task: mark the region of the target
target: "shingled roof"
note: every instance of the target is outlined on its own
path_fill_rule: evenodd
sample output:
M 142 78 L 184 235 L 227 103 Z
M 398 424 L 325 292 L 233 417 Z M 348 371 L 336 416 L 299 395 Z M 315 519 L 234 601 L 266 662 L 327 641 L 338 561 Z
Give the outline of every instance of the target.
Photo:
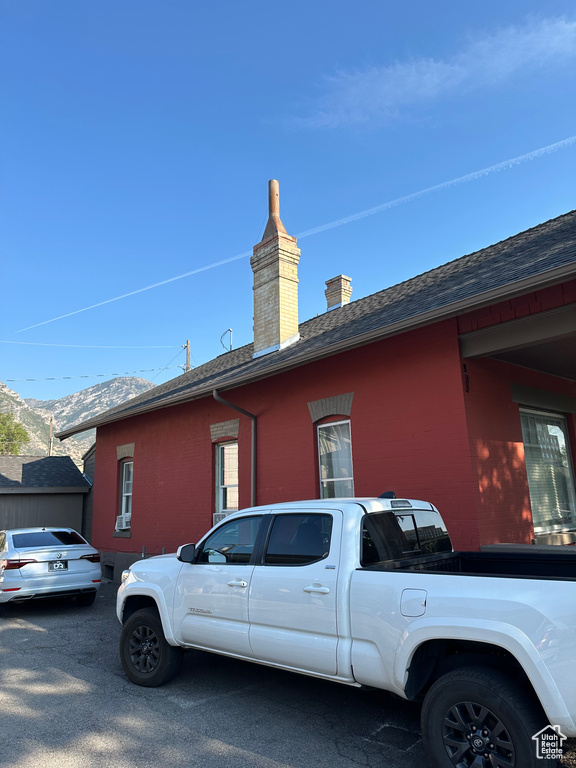
M 87 492 L 91 486 L 84 477 L 71 458 L 67 456 L 40 457 L 36 456 L 0 456 L 0 493 L 8 493 L 16 491 L 37 492 L 41 489 L 63 492 Z
M 328 356 L 480 307 L 569 279 L 576 276 L 576 211 L 572 211 L 486 248 L 460 258 L 401 283 L 299 324 L 300 340 L 287 348 L 253 359 L 253 344 L 229 352 L 93 418 L 56 434 L 61 440 L 82 431 L 136 415 L 207 396 L 215 389 L 223 390 L 249 383 Z

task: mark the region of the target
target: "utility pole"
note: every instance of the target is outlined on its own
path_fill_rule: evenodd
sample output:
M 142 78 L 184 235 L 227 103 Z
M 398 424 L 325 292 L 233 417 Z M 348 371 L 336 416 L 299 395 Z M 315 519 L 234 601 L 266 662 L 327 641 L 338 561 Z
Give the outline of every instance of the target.
M 48 456 L 52 456 L 53 444 L 53 425 L 54 419 L 53 415 L 51 415 L 50 420 L 49 439 L 48 452 Z
M 182 345 L 185 347 L 186 351 L 186 367 L 184 371 L 189 372 L 191 368 L 190 363 L 190 340 L 187 340 L 185 345 Z

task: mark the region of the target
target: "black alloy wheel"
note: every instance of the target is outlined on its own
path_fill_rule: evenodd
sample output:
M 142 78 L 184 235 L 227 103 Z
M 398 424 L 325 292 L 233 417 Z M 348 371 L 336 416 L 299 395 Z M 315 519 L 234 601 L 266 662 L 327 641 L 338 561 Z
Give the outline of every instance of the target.
M 499 670 L 481 667 L 468 667 L 453 670 L 437 680 L 427 693 L 422 710 L 422 731 L 424 743 L 436 768 L 554 768 L 559 761 L 538 759 L 536 745 L 532 737 L 547 725 L 546 717 L 530 691 L 526 691 Z
M 135 612 L 126 622 L 122 630 L 120 641 L 120 654 L 123 668 L 130 679 L 138 685 L 149 687 L 156 687 L 162 685 L 172 679 L 179 669 L 182 658 L 182 649 L 170 645 L 165 638 L 160 617 L 156 609 L 146 608 Z
M 129 638 L 129 648 L 130 660 L 135 669 L 143 673 L 149 673 L 153 671 L 159 663 L 160 657 L 160 643 L 156 634 L 152 628 L 142 625 L 138 625 L 133 631 Z
M 446 713 L 444 718 L 442 738 L 448 755 L 454 766 L 471 766 L 476 764 L 482 768 L 495 765 L 505 768 L 516 768 L 515 746 L 503 722 L 490 710 L 479 704 L 467 701 L 454 704 Z

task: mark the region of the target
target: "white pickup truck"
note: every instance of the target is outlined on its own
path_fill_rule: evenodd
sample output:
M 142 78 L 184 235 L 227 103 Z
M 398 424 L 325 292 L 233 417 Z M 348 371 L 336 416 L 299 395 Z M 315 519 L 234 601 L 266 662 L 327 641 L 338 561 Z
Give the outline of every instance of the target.
M 117 615 L 123 626 L 119 651 L 128 678 L 142 686 L 160 686 L 178 671 L 183 649 L 201 649 L 350 685 L 376 687 L 410 700 L 422 700 L 422 733 L 430 756 L 437 768 L 530 768 L 542 765 L 542 754 L 550 756 L 545 765 L 554 765 L 558 753 L 549 748 L 576 734 L 576 558 L 569 554 L 454 552 L 441 516 L 431 503 L 405 499 L 330 499 L 249 508 L 226 518 L 198 543 L 181 546 L 177 553 L 139 561 L 124 573 L 117 600 Z

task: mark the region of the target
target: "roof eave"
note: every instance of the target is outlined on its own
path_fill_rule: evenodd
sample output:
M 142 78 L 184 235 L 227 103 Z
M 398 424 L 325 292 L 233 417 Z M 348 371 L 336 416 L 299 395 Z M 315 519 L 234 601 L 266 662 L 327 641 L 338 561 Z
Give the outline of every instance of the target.
M 62 440 L 95 427 L 102 426 L 153 411 L 159 410 L 203 398 L 210 394 L 214 388 L 224 390 L 233 389 L 324 358 L 411 330 L 475 309 L 483 307 L 505 299 L 513 298 L 536 288 L 542 289 L 558 283 L 568 278 L 576 276 L 576 261 L 566 265 L 501 286 L 420 314 L 409 317 L 395 323 L 363 333 L 327 346 L 320 351 L 315 350 L 297 357 L 287 359 L 258 371 L 239 376 L 227 383 L 212 385 L 192 394 L 184 393 L 163 403 L 146 404 L 127 413 L 115 414 L 105 418 L 95 418 L 72 428 L 58 432 L 55 436 Z
M 84 494 L 89 492 L 90 486 L 83 486 L 63 486 L 59 487 L 45 486 L 4 486 L 0 487 L 0 495 L 10 495 L 17 494 L 21 495 L 36 494 Z

